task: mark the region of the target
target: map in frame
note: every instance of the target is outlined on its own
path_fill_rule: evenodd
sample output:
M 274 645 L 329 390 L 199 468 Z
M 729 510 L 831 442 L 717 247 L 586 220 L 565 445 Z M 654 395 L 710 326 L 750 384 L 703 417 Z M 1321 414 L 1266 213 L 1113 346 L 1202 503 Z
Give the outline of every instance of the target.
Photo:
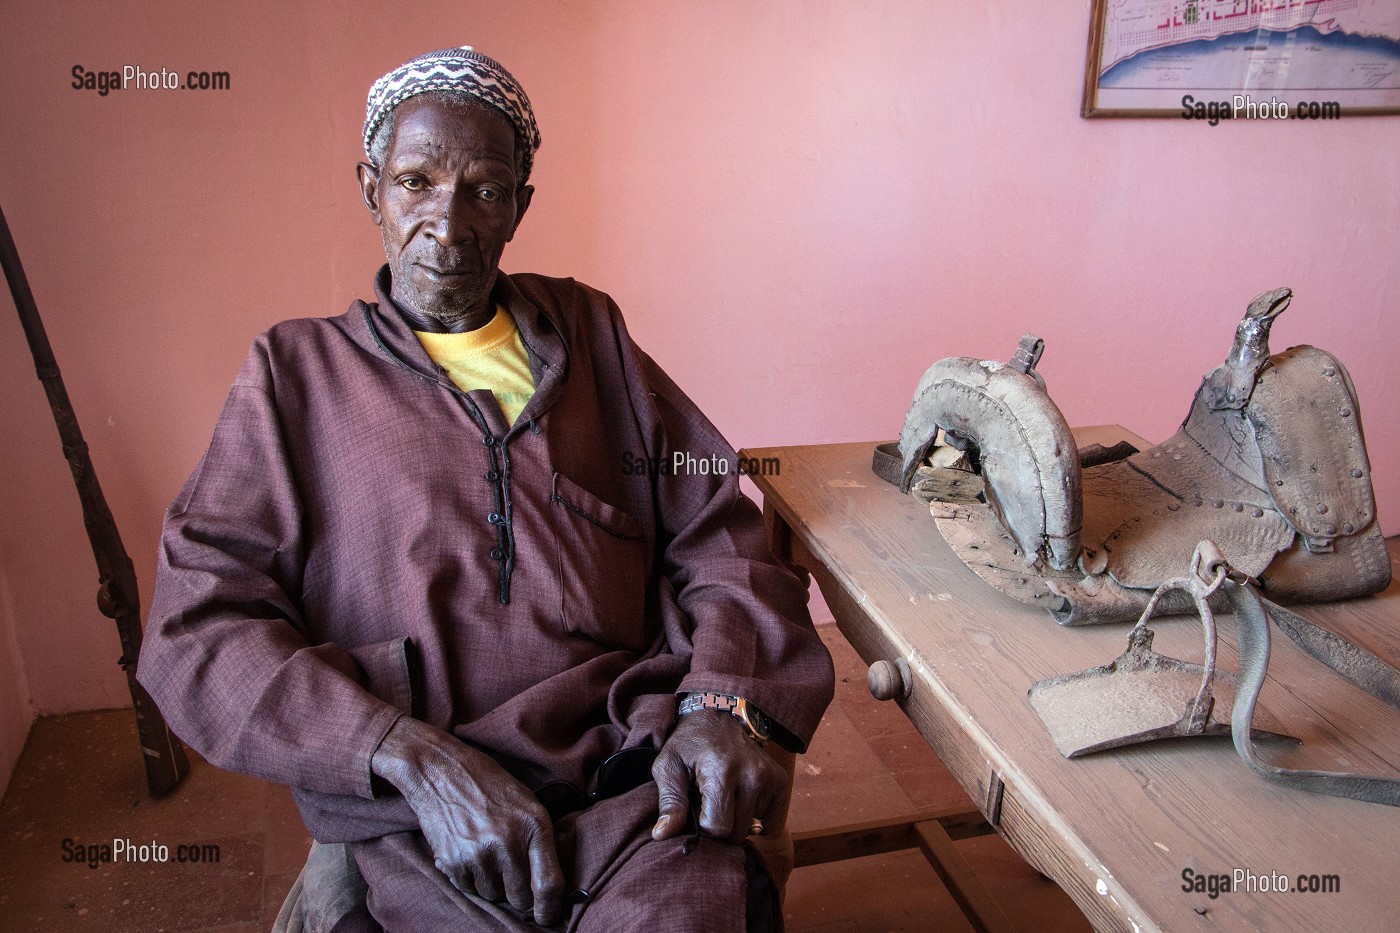
M 1094 0 L 1082 116 L 1182 116 L 1186 96 L 1197 102 L 1231 102 L 1237 94 L 1255 101 L 1279 101 L 1295 108 L 1336 103 L 1341 115 L 1400 113 L 1400 3 L 1395 0 Z

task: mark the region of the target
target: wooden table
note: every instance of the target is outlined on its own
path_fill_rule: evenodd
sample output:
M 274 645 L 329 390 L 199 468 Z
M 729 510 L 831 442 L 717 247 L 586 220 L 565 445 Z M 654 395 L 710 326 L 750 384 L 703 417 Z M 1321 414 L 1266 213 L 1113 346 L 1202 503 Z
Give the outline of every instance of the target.
M 762 492 L 774 553 L 814 574 L 843 634 L 867 662 L 905 658 L 913 673 L 912 691 L 900 706 L 990 821 L 1028 862 L 1063 886 L 1097 929 L 1117 931 L 1400 930 L 1400 809 L 1308 794 L 1272 786 L 1248 771 L 1227 738 L 1178 738 L 1072 760 L 1063 759 L 1027 700 L 1027 688 L 1040 679 L 1108 663 L 1124 649 L 1129 625 L 1061 628 L 1047 613 L 1015 602 L 978 579 L 945 544 L 925 506 L 874 476 L 869 467 L 873 442 L 746 450 L 745 458 L 778 458 L 778 475 L 752 477 Z M 1273 659 L 1260 702 L 1304 743 L 1298 748 L 1269 744 L 1266 757 L 1282 766 L 1400 775 L 1400 712 L 1375 700 L 1307 657 L 1275 629 Z M 1375 597 L 1300 610 L 1389 660 L 1400 661 L 1400 584 Z M 1237 868 L 1261 877 L 1336 876 L 1339 892 L 1227 891 L 1216 896 L 1183 890 L 1187 869 L 1196 876 L 1231 875 Z M 1153 622 L 1158 652 L 1198 662 L 1204 647 L 1199 622 L 1179 618 Z M 1236 660 L 1233 619 L 1220 620 L 1219 664 L 1233 670 Z M 1133 438 L 1119 427 L 1076 430 L 1080 444 Z

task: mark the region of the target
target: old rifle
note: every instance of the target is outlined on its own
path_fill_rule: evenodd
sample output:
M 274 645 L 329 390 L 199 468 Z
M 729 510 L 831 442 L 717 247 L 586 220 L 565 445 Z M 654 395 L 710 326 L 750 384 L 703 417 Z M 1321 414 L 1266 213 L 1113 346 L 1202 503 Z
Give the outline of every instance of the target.
M 190 769 L 181 744 L 170 730 L 155 703 L 134 676 L 142 638 L 137 578 L 100 485 L 4 215 L 0 210 L 0 260 L 58 430 L 64 454 L 74 478 L 83 511 L 86 528 L 99 571 L 98 609 L 116 622 L 122 649 L 120 664 L 126 675 L 136 716 L 149 791 L 154 797 L 169 793 Z

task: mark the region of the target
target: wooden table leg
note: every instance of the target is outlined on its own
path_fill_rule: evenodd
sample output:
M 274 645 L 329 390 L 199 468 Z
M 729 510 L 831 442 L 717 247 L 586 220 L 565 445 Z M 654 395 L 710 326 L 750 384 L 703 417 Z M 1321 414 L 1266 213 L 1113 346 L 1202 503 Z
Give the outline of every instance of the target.
M 794 553 L 792 529 L 784 517 L 765 500 L 763 510 L 765 526 L 770 553 L 781 563 L 796 574 L 805 585 L 810 585 L 809 569 L 798 562 L 798 556 Z
M 989 834 L 994 831 L 978 810 L 952 809 L 793 834 L 794 868 L 912 848 L 920 848 L 972 926 L 981 933 L 1012 933 L 1016 930 L 986 892 L 953 845 L 953 839 Z M 845 602 L 831 579 L 826 579 L 821 563 L 815 560 L 794 536 L 786 519 L 765 500 L 764 517 L 770 552 L 806 581 L 810 572 L 814 572 L 843 633 L 849 629 L 840 624 Z
M 920 848 L 966 917 L 978 933 L 1013 933 L 1016 929 L 982 886 L 971 869 L 958 853 L 948 833 L 939 821 L 929 819 L 913 826 Z

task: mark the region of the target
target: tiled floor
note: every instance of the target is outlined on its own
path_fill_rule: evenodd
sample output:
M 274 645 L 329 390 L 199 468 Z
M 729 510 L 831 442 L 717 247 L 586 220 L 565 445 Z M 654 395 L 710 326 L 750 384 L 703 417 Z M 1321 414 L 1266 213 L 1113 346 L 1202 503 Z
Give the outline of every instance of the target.
M 284 788 L 216 770 L 196 759 L 192 773 L 173 796 L 156 802 L 146 797 L 131 711 L 119 710 L 47 718 L 37 722 L 0 808 L 0 930 L 113 933 L 199 930 L 255 933 L 268 928 L 305 855 L 309 840 Z M 959 789 L 893 704 L 877 704 L 865 690 L 863 665 L 832 626 L 821 627 L 837 661 L 838 692 L 808 755 L 799 760 L 792 817 L 793 829 L 814 828 L 905 814 L 966 802 Z M 909 851 L 799 869 L 790 882 L 785 911 L 790 933 L 895 933 L 970 929 L 922 855 Z M 1087 922 L 1060 890 L 1024 864 L 997 836 L 957 843 L 978 877 L 1022 930 L 1043 933 L 1088 930 Z M 66 859 L 76 846 L 108 844 L 119 837 L 136 845 L 159 843 L 170 849 L 169 863 L 87 864 Z M 176 864 L 175 849 L 181 843 L 217 843 L 221 859 L 215 864 Z

